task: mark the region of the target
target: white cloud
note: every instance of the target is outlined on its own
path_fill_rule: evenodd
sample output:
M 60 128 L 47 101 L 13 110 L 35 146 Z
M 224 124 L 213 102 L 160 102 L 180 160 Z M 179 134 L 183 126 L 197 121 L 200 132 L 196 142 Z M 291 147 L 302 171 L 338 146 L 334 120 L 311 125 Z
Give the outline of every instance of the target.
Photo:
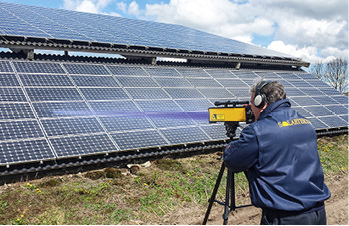
M 117 2 L 117 8 L 123 12 L 124 13 L 126 13 L 127 12 L 126 7 L 127 9 L 127 4 L 123 2 L 119 2 L 118 4 Z
M 130 3 L 128 9 L 128 13 L 132 15 L 136 15 L 137 16 L 141 14 L 141 12 L 139 8 L 139 6 L 136 1 L 134 1 Z
M 82 12 L 97 13 L 101 13 L 102 9 L 106 7 L 109 3 L 110 5 L 111 0 L 64 0 L 63 3 L 63 8 L 65 9 L 78 11 Z
M 266 18 L 256 17 L 253 14 L 245 13 L 252 10 L 249 4 L 239 4 L 226 0 L 176 0 L 172 0 L 167 4 L 162 3 L 160 4 L 146 5 L 146 16 L 150 17 L 155 16 L 159 22 L 180 24 L 186 26 L 206 31 L 211 33 L 238 40 L 248 42 L 252 42 L 252 33 L 258 33 L 261 35 L 271 35 L 274 31 L 274 22 Z
M 267 37 L 267 41 L 274 39 L 268 48 L 295 56 L 311 62 L 321 59 L 324 60 L 333 57 L 348 57 L 348 2 L 344 0 L 294 0 L 290 1 L 270 0 L 229 0 L 171 0 L 167 3 L 147 4 L 144 9 L 139 6 L 140 0 L 134 0 L 128 4 L 125 0 L 115 2 L 118 10 L 141 19 L 155 20 L 161 22 L 179 24 L 248 43 L 253 43 L 254 34 Z M 100 13 L 113 0 L 64 0 L 64 8 L 87 12 Z M 109 15 L 121 15 L 113 12 Z
M 253 34 L 272 37 L 276 40 L 282 40 L 282 45 L 276 41 L 270 44 L 269 48 L 308 60 L 312 62 L 318 59 L 325 59 L 329 57 L 347 57 L 348 41 L 348 2 L 344 0 L 294 0 L 290 1 L 270 0 L 231 1 L 225 0 L 172 0 L 167 4 L 163 3 L 159 4 L 146 4 L 145 15 L 149 18 L 162 22 L 179 24 L 245 42 L 250 43 L 253 41 Z

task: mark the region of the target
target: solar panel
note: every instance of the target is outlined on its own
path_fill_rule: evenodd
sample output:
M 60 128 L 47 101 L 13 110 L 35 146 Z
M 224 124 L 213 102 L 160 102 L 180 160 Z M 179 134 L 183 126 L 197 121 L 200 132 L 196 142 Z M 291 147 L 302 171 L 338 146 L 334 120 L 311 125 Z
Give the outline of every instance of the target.
M 31 108 L 29 104 L 27 103 L 1 103 L 0 101 L 0 120 L 13 119 L 24 119 L 35 118 L 34 114 L 31 110 Z
M 96 119 L 97 118 L 63 118 L 59 119 L 51 119 L 41 120 L 41 122 L 48 136 L 59 136 L 63 135 L 84 134 L 95 133 L 104 132 L 103 129 L 99 123 Z
M 94 76 L 90 75 L 86 76 L 80 75 L 82 76 L 74 75 L 76 76 L 71 76 L 77 86 L 82 87 L 119 87 L 118 83 L 116 82 L 112 76 Z
M 19 74 L 19 76 L 24 86 L 74 86 L 73 84 L 67 75 L 63 74 L 59 75 L 60 74 Z
M 56 153 L 58 158 L 66 158 L 76 156 L 84 156 L 94 154 L 106 153 L 116 151 L 118 150 L 109 137 L 105 134 L 98 134 L 94 135 L 78 136 L 65 137 L 51 138 L 50 141 Z
M 207 141 L 211 139 L 198 127 L 187 127 L 185 128 L 179 128 L 167 129 L 161 130 L 161 134 L 162 132 L 166 138 L 167 139 L 168 139 L 170 143 L 174 145 L 177 144 L 181 144 L 192 143 L 200 141 Z
M 0 87 L 0 101 L 3 102 L 15 102 L 26 101 L 26 98 L 24 94 L 22 89 L 20 88 L 14 88 Z
M 249 100 L 249 86 L 255 78 L 265 75 L 278 76 L 280 81 L 285 85 L 287 96 L 290 100 L 294 109 L 309 120 L 318 131 L 348 126 L 348 98 L 332 88 L 313 82 L 315 77 L 289 71 L 261 72 L 257 70 L 247 70 L 186 68 L 174 66 L 160 66 L 90 63 L 35 62 L 15 59 L 11 60 L 0 60 L 4 70 L 0 75 L 0 81 L 4 81 L 0 86 L 0 154 L 4 152 L 0 164 L 18 164 L 122 152 L 131 150 L 157 148 L 187 144 L 203 145 L 202 143 L 226 140 L 224 124 L 208 124 L 208 108 L 213 107 L 216 100 Z
M 0 74 L 0 86 L 20 86 L 15 75 L 16 74 Z
M 0 165 L 6 165 L 16 163 L 22 163 L 38 161 L 52 160 L 56 158 L 56 157 L 52 152 L 46 140 L 44 138 L 39 140 L 22 140 L 7 142 L 0 142 Z
M 32 101 L 60 101 L 83 100 L 83 99 L 79 93 L 75 88 L 58 88 L 54 87 L 56 88 L 26 88 L 26 91 L 29 97 Z
M 136 77 L 126 76 L 124 77 L 117 77 L 117 79 L 121 84 L 122 86 L 127 87 L 159 87 L 159 86 L 152 78 L 148 77 Z
M 21 36 L 65 40 L 73 40 L 89 42 L 108 43 L 150 47 L 190 50 L 206 52 L 224 53 L 245 54 L 253 56 L 264 56 L 294 58 L 288 55 L 252 45 L 182 26 L 177 25 L 130 19 L 106 15 L 102 15 L 79 12 L 22 5 L 0 2 L 0 8 L 2 12 L 0 18 L 3 23 L 0 26 L 3 35 L 14 36 Z M 94 73 L 103 74 L 107 72 L 96 68 L 90 71 L 80 68 L 79 73 Z M 79 66 L 75 65 L 74 68 L 67 66 L 69 73 L 74 74 Z M 172 72 L 170 76 L 174 76 L 177 74 Z
M 121 150 L 125 150 L 145 148 L 162 146 L 167 145 L 169 144 L 158 131 L 154 130 L 148 130 L 144 131 L 135 131 L 122 133 L 118 133 L 112 134 L 113 139 L 114 139 L 120 148 Z
M 0 141 L 7 140 L 13 140 L 22 139 L 35 138 L 44 137 L 44 135 L 40 128 L 40 127 L 37 121 L 33 121 L 31 120 L 29 121 L 7 121 L 1 122 L 0 120 Z

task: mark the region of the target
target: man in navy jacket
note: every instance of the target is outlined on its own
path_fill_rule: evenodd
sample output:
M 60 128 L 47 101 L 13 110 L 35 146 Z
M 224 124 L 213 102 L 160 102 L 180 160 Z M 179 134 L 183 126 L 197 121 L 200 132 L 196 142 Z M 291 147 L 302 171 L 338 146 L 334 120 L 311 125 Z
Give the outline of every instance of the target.
M 323 201 L 330 197 L 330 193 L 324 182 L 324 176 L 317 149 L 317 138 L 314 128 L 309 121 L 290 108 L 291 104 L 286 98 L 285 90 L 280 82 L 273 82 L 261 81 L 251 88 L 251 106 L 256 121 L 243 129 L 239 139 L 231 142 L 226 148 L 223 157 L 226 166 L 236 172 L 244 171 L 249 183 L 251 201 L 254 206 L 262 208 L 262 215 L 261 224 L 326 224 L 326 214 Z

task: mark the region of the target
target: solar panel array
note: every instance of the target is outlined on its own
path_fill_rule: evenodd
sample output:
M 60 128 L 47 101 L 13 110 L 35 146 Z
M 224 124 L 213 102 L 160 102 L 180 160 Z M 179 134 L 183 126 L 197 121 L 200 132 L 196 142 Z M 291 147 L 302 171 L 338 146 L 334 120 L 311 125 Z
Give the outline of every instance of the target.
M 140 65 L 130 65 L 54 62 L 34 62 L 22 60 L 0 60 L 0 165 L 5 165 L 68 158 L 155 147 L 174 146 L 180 144 L 208 142 L 226 139 L 224 126 L 220 124 L 209 124 L 207 110 L 215 101 L 238 100 L 249 100 L 249 87 L 256 78 L 263 76 L 267 79 L 281 81 L 294 108 L 310 120 L 317 130 L 348 126 L 348 98 L 308 73 L 287 71 L 262 71 L 201 68 Z
M 178 25 L 137 20 L 111 16 L 86 13 L 57 9 L 39 7 L 22 5 L 0 2 L 0 35 L 44 38 L 62 40 L 74 40 L 90 42 L 108 43 L 147 47 L 152 47 L 210 52 L 229 53 L 259 56 L 279 57 L 294 58 L 294 57 L 281 53 L 267 49 L 226 38 L 201 31 Z

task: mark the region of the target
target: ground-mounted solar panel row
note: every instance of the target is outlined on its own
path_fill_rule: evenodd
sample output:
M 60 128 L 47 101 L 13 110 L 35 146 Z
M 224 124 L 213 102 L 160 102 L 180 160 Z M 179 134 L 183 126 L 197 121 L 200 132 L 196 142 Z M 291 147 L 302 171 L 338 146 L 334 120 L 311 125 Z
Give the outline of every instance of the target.
M 151 47 L 155 47 L 175 49 L 217 52 L 263 56 L 268 56 L 292 58 L 291 56 L 263 48 L 193 29 L 178 25 L 160 23 L 130 19 L 112 16 L 64 10 L 6 3 L 0 3 L 0 19 L 2 22 L 0 25 L 0 35 L 10 36 L 46 38 L 53 39 L 105 43 Z
M 283 84 L 294 109 L 309 119 L 317 130 L 348 126 L 348 98 L 307 72 L 295 71 L 262 71 L 202 68 L 163 66 L 51 62 L 36 62 L 16 60 L 1 60 L 0 65 L 0 165 L 6 165 L 29 162 L 84 156 L 137 149 L 171 146 L 182 144 L 208 142 L 227 139 L 223 124 L 208 124 L 208 108 L 214 106 L 214 101 L 241 100 L 249 100 L 249 87 L 257 78 L 264 77 L 268 80 L 278 80 Z

